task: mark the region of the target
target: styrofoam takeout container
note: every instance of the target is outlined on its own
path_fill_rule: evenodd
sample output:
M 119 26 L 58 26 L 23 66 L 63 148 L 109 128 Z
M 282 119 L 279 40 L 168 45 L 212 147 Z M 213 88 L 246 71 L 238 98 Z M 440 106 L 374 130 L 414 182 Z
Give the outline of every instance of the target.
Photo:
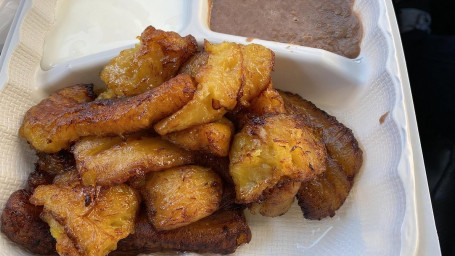
M 275 87 L 297 93 L 312 101 L 352 129 L 364 152 L 364 163 L 347 200 L 334 217 L 318 221 L 305 220 L 296 204 L 282 217 L 268 218 L 246 214 L 253 236 L 252 241 L 236 250 L 239 255 L 440 255 L 440 251 L 432 211 L 408 79 L 396 21 L 390 0 L 357 0 L 354 7 L 362 20 L 364 32 L 360 56 L 355 59 L 350 59 L 322 50 L 299 46 L 254 39 L 252 43 L 264 44 L 276 53 L 275 71 L 273 77 Z M 99 86 L 103 85 L 98 76 L 102 66 L 123 49 L 132 47 L 131 44 L 70 60 L 45 70 L 40 66 L 46 33 L 54 23 L 56 0 L 30 1 L 22 1 L 0 60 L 2 67 L 0 74 L 0 144 L 0 204 L 2 210 L 11 192 L 24 186 L 28 173 L 33 170 L 35 158 L 26 141 L 17 135 L 24 113 L 33 105 L 50 93 L 60 88 L 76 83 L 94 83 Z M 204 38 L 212 42 L 231 41 L 247 44 L 250 40 L 242 37 L 212 32 L 208 26 L 208 0 L 180 1 L 185 7 L 185 22 L 177 32 L 182 35 L 193 34 L 201 44 Z M 30 255 L 11 242 L 2 234 L 0 238 L 0 255 Z

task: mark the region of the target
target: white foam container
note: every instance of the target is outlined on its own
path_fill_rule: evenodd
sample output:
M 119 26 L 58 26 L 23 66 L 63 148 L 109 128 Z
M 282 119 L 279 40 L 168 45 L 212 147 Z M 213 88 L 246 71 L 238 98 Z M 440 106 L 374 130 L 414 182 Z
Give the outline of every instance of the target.
M 297 93 L 312 101 L 352 129 L 364 153 L 364 163 L 347 200 L 334 217 L 318 221 L 305 220 L 298 206 L 294 204 L 290 211 L 282 217 L 275 218 L 247 215 L 253 236 L 252 241 L 236 250 L 238 255 L 441 255 L 434 221 L 407 73 L 396 20 L 390 0 L 357 0 L 354 8 L 359 14 L 364 30 L 360 56 L 355 59 L 349 59 L 323 50 L 255 39 L 251 43 L 263 44 L 276 53 L 275 71 L 273 77 L 275 87 Z M 98 76 L 102 67 L 121 50 L 133 46 L 128 45 L 70 60 L 45 70 L 41 65 L 44 39 L 55 18 L 55 0 L 32 1 L 24 0 L 20 6 L 0 60 L 0 144 L 0 205 L 2 210 L 11 192 L 24 186 L 28 173 L 33 170 L 35 158 L 26 141 L 17 135 L 25 111 L 47 95 L 60 88 L 76 83 L 92 83 L 103 86 Z M 208 0 L 203 0 L 181 1 L 187 11 L 184 25 L 177 32 L 182 35 L 193 34 L 201 44 L 204 38 L 212 42 L 231 41 L 248 44 L 248 38 L 212 32 L 208 26 Z M 0 234 L 0 255 L 30 255 Z M 386 114 L 385 122 L 378 121 Z

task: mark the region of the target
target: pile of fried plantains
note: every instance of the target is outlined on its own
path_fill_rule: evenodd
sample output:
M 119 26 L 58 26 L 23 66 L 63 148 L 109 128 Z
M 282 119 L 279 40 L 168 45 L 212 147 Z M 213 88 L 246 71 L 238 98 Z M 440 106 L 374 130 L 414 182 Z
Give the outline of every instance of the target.
M 123 51 L 103 68 L 100 75 L 107 88 L 96 94 L 92 84 L 72 85 L 56 92 L 28 110 L 19 131 L 35 151 L 38 159 L 35 170 L 30 173 L 26 187 L 11 194 L 2 215 L 1 230 L 10 239 L 33 253 L 44 255 L 132 255 L 162 251 L 188 251 L 207 253 L 229 254 L 252 239 L 243 211 L 247 207 L 251 213 L 274 217 L 286 214 L 296 197 L 306 219 L 320 219 L 333 215 L 347 197 L 362 163 L 362 152 L 351 130 L 326 113 L 298 95 L 274 89 L 271 77 L 274 65 L 274 52 L 260 45 L 254 44 L 243 45 L 229 42 L 215 43 L 204 41 L 203 49 L 199 49 L 194 37 L 158 30 L 150 26 L 140 36 L 140 41 L 134 48 Z

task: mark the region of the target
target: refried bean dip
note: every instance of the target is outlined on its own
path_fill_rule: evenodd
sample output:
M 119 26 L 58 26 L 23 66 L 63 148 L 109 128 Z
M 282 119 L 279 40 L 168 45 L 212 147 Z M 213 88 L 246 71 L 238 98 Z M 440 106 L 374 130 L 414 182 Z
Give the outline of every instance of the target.
M 356 58 L 360 52 L 360 44 L 362 36 L 362 28 L 359 18 L 352 9 L 354 0 L 302 0 L 298 1 L 288 0 L 209 0 L 211 2 L 210 23 L 211 30 L 222 33 L 237 35 L 250 38 L 255 38 L 323 49 L 350 58 Z

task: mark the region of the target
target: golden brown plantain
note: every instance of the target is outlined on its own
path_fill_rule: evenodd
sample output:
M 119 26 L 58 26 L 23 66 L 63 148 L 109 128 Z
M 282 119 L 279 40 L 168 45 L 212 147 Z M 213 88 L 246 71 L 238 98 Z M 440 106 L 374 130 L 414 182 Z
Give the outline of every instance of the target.
M 187 103 L 192 97 L 195 89 L 192 79 L 187 75 L 179 75 L 158 87 L 139 95 L 122 99 L 102 100 L 80 104 L 76 104 L 72 98 L 70 103 L 65 94 L 74 95 L 73 91 L 80 91 L 82 86 L 70 87 L 57 92 L 30 109 L 26 114 L 19 133 L 28 140 L 36 150 L 53 153 L 69 147 L 71 143 L 84 136 L 94 135 L 98 136 L 128 134 L 149 127 L 155 122 L 171 114 Z M 82 94 L 86 93 L 86 89 Z
M 271 73 L 274 67 L 274 53 L 269 49 L 261 45 L 255 44 L 250 44 L 246 45 L 241 45 L 241 51 L 243 56 L 242 69 L 243 73 L 242 84 L 239 95 L 239 102 L 241 106 L 248 106 L 251 100 L 258 96 L 271 82 Z
M 329 115 L 315 106 L 314 104 L 301 98 L 299 95 L 280 91 L 280 94 L 284 100 L 286 109 L 289 113 L 304 116 L 314 128 L 322 130 L 322 136 L 327 149 L 333 159 L 339 164 L 340 164 L 344 172 L 351 177 L 355 175 L 359 170 L 363 161 L 362 154 L 362 150 L 359 148 L 358 143 L 350 129 L 337 121 L 335 117 Z
M 295 196 L 300 186 L 300 182 L 297 182 L 285 179 L 263 194 L 264 199 L 259 203 L 253 203 L 249 205 L 250 212 L 254 214 L 259 213 L 264 216 L 273 217 L 282 215 L 288 211 L 292 204 Z M 239 112 L 234 115 L 236 119 L 237 127 L 241 128 L 250 120 L 265 114 L 276 113 L 286 113 L 283 100 L 276 89 L 275 91 L 271 82 L 268 87 L 264 90 L 256 97 L 252 99 L 248 107 L 244 108 Z
M 68 236 L 65 231 L 65 228 L 48 212 L 42 212 L 40 216 L 42 220 L 46 222 L 49 225 L 52 236 L 57 240 L 55 248 L 59 255 L 66 256 L 84 256 L 84 254 L 80 253 L 73 242 Z
M 275 217 L 280 216 L 284 214 L 289 210 L 300 187 L 301 182 L 296 182 L 288 179 L 284 179 L 286 180 L 280 182 L 272 188 L 266 191 L 263 195 L 266 199 L 258 203 L 252 203 L 249 207 L 251 213 L 254 214 L 259 213 L 264 216 L 271 217 Z
M 251 233 L 242 212 L 244 206 L 235 204 L 235 191 L 227 189 L 233 193 L 223 192 L 222 210 L 189 226 L 167 231 L 156 231 L 149 223 L 145 213 L 141 214 L 135 225 L 136 232 L 119 241 L 117 250 L 109 254 L 122 256 L 129 255 L 136 255 L 142 253 L 174 250 L 187 251 L 197 251 L 203 253 L 219 253 L 224 254 L 233 253 L 240 244 L 249 242 L 251 238 Z M 13 241 L 25 247 L 33 253 L 45 255 L 55 254 L 55 239 L 51 236 L 48 224 L 42 221 L 39 216 L 43 208 L 29 203 L 30 194 L 22 189 L 12 194 L 4 210 L 2 217 L 2 231 Z M 65 245 L 74 248 L 73 242 Z
M 30 199 L 31 204 L 44 206 L 42 217 L 51 226 L 51 234 L 57 239 L 57 251 L 61 254 L 69 252 L 73 255 L 77 255 L 74 249 L 81 255 L 100 256 L 106 255 L 111 251 L 116 249 L 118 241 L 123 238 L 134 232 L 134 222 L 139 205 L 139 194 L 125 184 L 104 189 L 97 187 L 83 187 L 76 183 L 72 184 L 59 184 L 39 186 Z M 70 246 L 71 241 L 74 247 Z
M 352 186 L 352 184 L 349 178 L 338 164 L 329 156 L 327 159 L 327 167 L 325 172 L 312 180 L 304 181 L 301 185 L 300 189 L 297 194 L 297 198 L 305 218 L 310 219 L 321 219 L 328 216 L 332 217 L 335 215 L 335 211 L 339 209 L 344 202 L 348 195 Z
M 136 255 L 140 253 L 149 253 L 165 251 L 183 251 L 203 253 L 227 254 L 234 253 L 239 246 L 251 240 L 251 232 L 248 226 L 242 210 L 221 210 L 205 218 L 184 227 L 166 231 L 156 231 L 149 222 L 145 214 L 141 214 L 136 221 L 136 232 L 125 239 L 119 241 L 117 250 L 110 254 L 111 256 L 118 255 L 116 256 Z
M 187 74 L 194 78 L 196 78 L 196 76 L 200 68 L 207 64 L 208 59 L 209 55 L 207 52 L 203 51 L 195 54 L 186 62 L 182 65 L 178 73 L 181 74 Z
M 131 187 L 136 190 L 140 191 L 145 187 L 146 175 L 142 176 L 134 176 L 129 179 L 128 180 L 128 181 L 124 183 L 128 185 Z
M 187 61 L 197 50 L 197 43 L 194 37 L 190 35 L 183 37 L 174 32 L 167 32 L 148 26 L 142 33 L 140 37 L 140 42 L 135 48 L 124 50 L 107 65 L 106 65 L 101 73 L 101 78 L 106 84 L 109 90 L 101 96 L 105 98 L 110 98 L 114 96 L 131 96 L 140 94 L 160 85 L 164 82 L 175 76 L 181 65 Z
M 256 97 L 252 99 L 248 107 L 239 108 L 229 113 L 228 112 L 228 117 L 232 119 L 236 125 L 237 129 L 239 130 L 250 120 L 254 118 L 265 114 L 278 113 L 286 113 L 283 100 L 279 94 L 277 90 L 273 89 L 272 83 L 270 83 L 269 86 Z
M 35 144 L 47 143 L 47 132 L 39 133 L 42 126 L 52 124 L 56 116 L 59 116 L 68 111 L 81 104 L 90 102 L 94 100 L 96 96 L 93 90 L 93 84 L 79 84 L 77 85 L 69 86 L 55 93 L 35 106 L 29 109 L 25 115 L 20 131 L 20 135 L 26 138 L 30 143 Z M 58 152 L 58 150 L 54 150 L 52 153 Z
M 295 94 L 280 91 L 285 103 L 286 108 L 288 112 L 304 116 L 312 126 L 322 130 L 322 136 L 327 148 L 328 154 L 326 162 L 327 167 L 325 172 L 312 180 L 304 181 L 297 195 L 299 203 L 305 217 L 311 219 L 321 219 L 328 216 L 332 217 L 335 215 L 335 211 L 341 207 L 349 193 L 353 183 L 354 176 L 358 173 L 363 161 L 362 152 L 351 130 L 337 121 L 335 117 L 329 115 L 310 102 L 303 99 L 299 96 Z
M 269 49 L 257 44 L 249 44 L 247 45 L 240 45 L 243 58 L 242 67 L 242 84 L 239 93 L 239 98 L 240 106 L 246 107 L 250 104 L 251 100 L 255 98 L 260 92 L 264 90 L 271 81 L 271 72 L 273 71 L 274 63 L 274 53 Z M 179 72 L 191 75 L 193 77 L 195 77 L 199 69 L 206 64 L 209 56 L 207 52 L 201 52 L 196 54 L 186 63 L 182 67 Z
M 326 149 L 322 141 L 317 135 L 314 130 L 307 126 L 304 121 L 294 116 L 283 114 L 272 114 L 256 118 L 246 124 L 240 132 L 235 135 L 230 154 L 230 173 L 236 186 L 237 201 L 240 203 L 247 203 L 258 202 L 263 199 L 263 192 L 274 187 L 280 181 L 285 178 L 289 179 L 296 182 L 300 182 L 313 177 L 321 173 L 325 168 Z
M 214 212 L 219 209 L 223 190 L 221 178 L 214 172 L 208 168 L 193 165 L 168 169 L 160 172 L 151 173 L 147 175 L 146 183 L 142 193 L 145 200 L 146 210 L 149 220 L 156 230 L 169 230 L 188 225 L 210 215 Z
M 205 50 L 209 55 L 208 60 L 206 65 L 200 68 L 196 76 L 196 80 L 198 83 L 197 90 L 192 100 L 181 109 L 176 112 L 172 115 L 157 123 L 154 127 L 156 131 L 161 135 L 183 130 L 193 126 L 211 122 L 218 120 L 229 110 L 231 110 L 236 106 L 238 93 L 241 85 L 242 75 L 242 56 L 239 44 L 224 42 L 219 44 L 215 44 L 205 41 Z
M 225 118 L 220 119 L 220 120 L 210 123 L 199 125 L 180 131 L 171 133 L 164 136 L 163 138 L 187 150 L 199 151 L 220 156 L 228 156 L 231 139 L 234 132 L 234 126 L 231 121 Z
M 6 204 L 1 217 L 1 232 L 5 234 L 10 240 L 22 246 L 34 254 L 47 255 L 55 255 L 55 240 L 50 233 L 48 224 L 44 222 L 40 219 L 40 214 L 42 211 L 42 207 L 33 205 L 29 201 L 31 193 L 24 190 L 19 190 L 11 194 Z
M 257 116 L 263 115 L 269 113 L 286 113 L 284 102 L 277 90 L 273 89 L 272 83 L 270 83 L 268 87 L 263 91 L 255 98 L 253 98 L 250 105 L 247 109 L 248 112 L 252 113 Z
M 205 52 L 195 56 L 193 60 L 189 62 L 181 72 L 193 75 L 199 83 L 195 98 L 181 110 L 170 117 L 160 122 L 155 126 L 155 130 L 162 135 L 182 130 L 195 125 L 206 123 L 220 119 L 226 112 L 231 110 L 238 105 L 248 106 L 251 100 L 267 87 L 271 80 L 271 73 L 274 63 L 274 53 L 270 50 L 260 45 L 255 44 L 243 45 L 239 45 L 232 43 L 211 44 L 205 40 Z
M 77 169 L 82 179 L 82 183 L 87 186 L 92 185 L 110 186 L 123 183 L 133 176 L 144 176 L 147 172 L 164 170 L 172 167 L 190 164 L 194 162 L 192 153 L 182 149 L 158 137 L 154 137 L 137 135 L 133 135 L 125 138 L 117 137 L 87 137 L 83 138 L 74 145 L 73 150 L 76 159 Z

